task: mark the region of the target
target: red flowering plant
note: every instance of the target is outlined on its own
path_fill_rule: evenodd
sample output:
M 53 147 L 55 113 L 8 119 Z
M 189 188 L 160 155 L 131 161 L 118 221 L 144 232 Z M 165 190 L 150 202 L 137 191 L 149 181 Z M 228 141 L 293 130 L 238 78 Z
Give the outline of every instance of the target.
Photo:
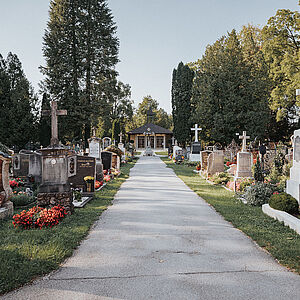
M 32 208 L 27 211 L 23 210 L 20 214 L 13 215 L 13 224 L 15 228 L 27 229 L 36 228 L 50 227 L 51 228 L 59 223 L 61 219 L 63 219 L 67 214 L 67 212 L 62 206 L 58 205 L 49 209 L 36 206 Z

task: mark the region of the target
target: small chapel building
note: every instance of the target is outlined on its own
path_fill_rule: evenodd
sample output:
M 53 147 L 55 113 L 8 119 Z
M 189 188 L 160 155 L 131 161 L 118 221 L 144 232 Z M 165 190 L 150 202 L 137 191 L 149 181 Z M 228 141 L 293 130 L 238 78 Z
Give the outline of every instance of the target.
M 152 123 L 148 123 L 127 133 L 130 141 L 132 141 L 136 150 L 139 151 L 143 151 L 147 148 L 151 147 L 150 148 L 155 151 L 164 151 L 168 149 L 172 145 L 171 139 L 174 133 L 168 129 L 159 126 Z

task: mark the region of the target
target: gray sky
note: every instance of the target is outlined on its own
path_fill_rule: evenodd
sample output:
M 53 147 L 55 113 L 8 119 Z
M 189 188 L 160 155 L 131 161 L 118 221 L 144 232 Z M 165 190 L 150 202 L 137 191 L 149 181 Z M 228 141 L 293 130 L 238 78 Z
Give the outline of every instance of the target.
M 199 59 L 203 54 L 207 45 L 213 43 L 220 37 L 234 28 L 238 30 L 244 25 L 250 23 L 254 25 L 265 25 L 268 19 L 276 13 L 277 9 L 286 8 L 294 11 L 299 9 L 298 0 L 108 0 L 108 4 L 111 9 L 118 27 L 118 36 L 120 40 L 120 62 L 117 67 L 120 74 L 120 80 L 131 85 L 132 89 L 132 98 L 136 104 L 140 102 L 144 96 L 149 94 L 158 101 L 165 110 L 171 112 L 170 98 L 171 80 L 172 71 L 180 61 L 189 62 Z M 49 0 L 0 0 L 0 53 L 6 57 L 9 51 L 17 54 L 22 63 L 27 77 L 37 91 L 38 83 L 43 77 L 37 68 L 44 63 L 42 52 L 42 39 L 48 18 Z

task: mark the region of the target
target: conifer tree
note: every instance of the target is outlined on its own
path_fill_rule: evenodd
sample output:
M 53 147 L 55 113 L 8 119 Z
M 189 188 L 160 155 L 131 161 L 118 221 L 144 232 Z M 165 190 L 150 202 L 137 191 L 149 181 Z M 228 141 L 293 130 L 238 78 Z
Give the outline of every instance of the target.
M 184 65 L 181 61 L 176 69 L 173 70 L 172 85 L 172 89 L 171 93 L 172 99 L 172 112 L 174 128 L 173 132 L 176 139 L 181 145 L 185 146 L 185 143 L 190 140 L 191 133 L 190 129 L 191 107 L 191 101 L 194 72 L 190 69 L 188 65 Z
M 8 146 L 19 149 L 23 148 L 29 141 L 35 142 L 36 138 L 36 116 L 34 113 L 35 105 L 36 107 L 37 98 L 32 88 L 23 71 L 21 63 L 16 54 L 9 53 L 7 58 L 5 61 L 0 54 L 0 103 L 1 107 L 0 118 L 0 140 Z
M 46 61 L 46 66 L 41 68 L 42 72 L 46 77 L 44 82 L 51 99 L 57 99 L 61 108 L 68 110 L 68 117 L 61 119 L 61 136 L 70 139 L 89 138 L 91 131 L 91 126 L 96 126 L 99 118 L 108 101 L 111 90 L 105 88 L 110 80 L 116 76 L 115 66 L 118 61 L 118 50 L 119 42 L 115 35 L 116 27 L 113 18 L 105 0 L 52 0 L 50 4 L 50 19 L 44 37 L 44 45 L 43 50 Z

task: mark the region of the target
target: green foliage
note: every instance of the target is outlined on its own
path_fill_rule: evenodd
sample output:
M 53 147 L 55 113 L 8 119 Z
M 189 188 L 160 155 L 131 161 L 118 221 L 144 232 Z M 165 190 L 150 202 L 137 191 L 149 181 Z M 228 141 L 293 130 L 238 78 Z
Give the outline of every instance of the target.
M 37 102 L 37 98 L 32 88 L 23 71 L 21 63 L 16 54 L 9 53 L 6 60 L 4 60 L 0 53 L 0 104 L 1 108 L 0 113 L 0 141 L 9 147 L 15 146 L 18 149 L 24 148 L 29 141 L 35 142 L 36 138 L 35 134 L 36 130 L 36 114 L 35 107 Z
M 48 116 L 41 116 L 38 126 L 39 128 L 39 141 L 42 146 L 47 147 L 49 144 L 50 146 L 51 132 L 51 118 Z M 43 94 L 42 103 L 42 108 L 41 106 L 42 111 L 45 110 L 50 110 L 50 101 L 49 96 L 45 93 Z
M 246 188 L 246 190 L 243 196 L 244 199 L 248 205 L 256 206 L 260 206 L 263 204 L 267 203 L 273 192 L 273 189 L 267 184 L 262 182 L 258 182 L 254 185 L 252 185 Z
M 277 194 L 273 194 L 270 199 L 269 201 L 269 205 L 273 208 L 279 210 L 284 211 L 291 214 L 298 214 L 299 212 L 299 204 L 295 198 L 288 194 L 284 192 L 283 193 Z
M 68 109 L 68 115 L 60 120 L 60 137 L 71 140 L 88 139 L 91 132 L 91 126 L 96 126 L 101 115 L 106 116 L 112 105 L 117 85 L 115 66 L 118 61 L 118 54 L 119 42 L 116 36 L 116 26 L 106 0 L 74 1 L 52 0 L 50 4 L 50 17 L 44 37 L 43 53 L 46 61 L 46 66 L 40 68 L 45 77 L 43 84 L 45 91 L 49 94 L 51 99 L 57 99 L 59 103 L 59 108 Z
M 240 185 L 239 189 L 242 193 L 243 192 L 247 189 L 246 188 L 253 184 L 254 180 L 250 178 L 244 178 L 240 181 Z
M 276 15 L 270 18 L 267 24 L 263 29 L 263 53 L 270 70 L 269 74 L 273 84 L 270 99 L 270 107 L 276 114 L 277 120 L 285 119 L 289 113 L 289 118 L 296 115 L 296 105 L 300 104 L 300 99 L 296 100 L 295 93 L 295 89 L 299 88 L 300 82 L 300 76 L 299 72 L 300 66 L 300 58 L 299 54 L 300 44 L 300 13 L 296 11 L 294 12 L 287 9 L 281 9 L 277 11 Z
M 22 194 L 18 195 L 13 195 L 10 199 L 13 203 L 14 207 L 25 206 L 29 205 L 29 204 L 33 203 L 34 199 L 31 197 L 25 194 Z
M 119 120 L 114 120 L 112 126 L 112 140 L 116 142 L 117 145 L 119 141 L 119 135 L 121 131 L 120 128 L 120 124 Z
M 138 104 L 138 108 L 133 118 L 133 122 L 130 124 L 128 124 L 127 130 L 136 128 L 144 125 L 148 123 L 147 122 L 155 124 L 164 128 L 170 129 L 172 125 L 172 120 L 170 116 L 161 108 L 159 108 L 159 104 L 157 100 L 154 99 L 149 95 L 143 98 L 142 102 Z M 147 120 L 147 112 L 150 108 L 154 114 L 154 116 L 149 120 Z
M 268 70 L 264 64 L 259 42 L 257 39 L 257 31 L 250 27 L 243 29 L 239 37 L 235 30 L 219 39 L 212 45 L 207 47 L 205 54 L 202 59 L 195 63 L 196 74 L 194 82 L 192 102 L 193 112 L 193 120 L 199 124 L 202 128 L 200 135 L 205 141 L 212 141 L 219 142 L 224 145 L 230 143 L 237 132 L 247 131 L 251 137 L 262 137 L 265 133 L 265 128 L 269 118 L 268 97 L 269 89 Z
M 231 178 L 229 174 L 225 172 L 222 172 L 214 174 L 211 178 L 211 180 L 217 184 L 221 184 L 226 185 L 228 181 L 230 181 Z
M 190 129 L 191 127 L 191 101 L 194 72 L 190 69 L 188 65 L 184 65 L 181 61 L 177 68 L 173 70 L 172 85 L 171 96 L 172 94 L 172 112 L 174 128 L 173 132 L 175 137 L 179 144 L 185 146 L 186 142 L 190 141 L 191 133 Z
M 254 166 L 253 167 L 253 174 L 255 181 L 260 182 L 264 181 L 264 177 L 261 164 L 259 157 L 258 155 L 257 160 Z

